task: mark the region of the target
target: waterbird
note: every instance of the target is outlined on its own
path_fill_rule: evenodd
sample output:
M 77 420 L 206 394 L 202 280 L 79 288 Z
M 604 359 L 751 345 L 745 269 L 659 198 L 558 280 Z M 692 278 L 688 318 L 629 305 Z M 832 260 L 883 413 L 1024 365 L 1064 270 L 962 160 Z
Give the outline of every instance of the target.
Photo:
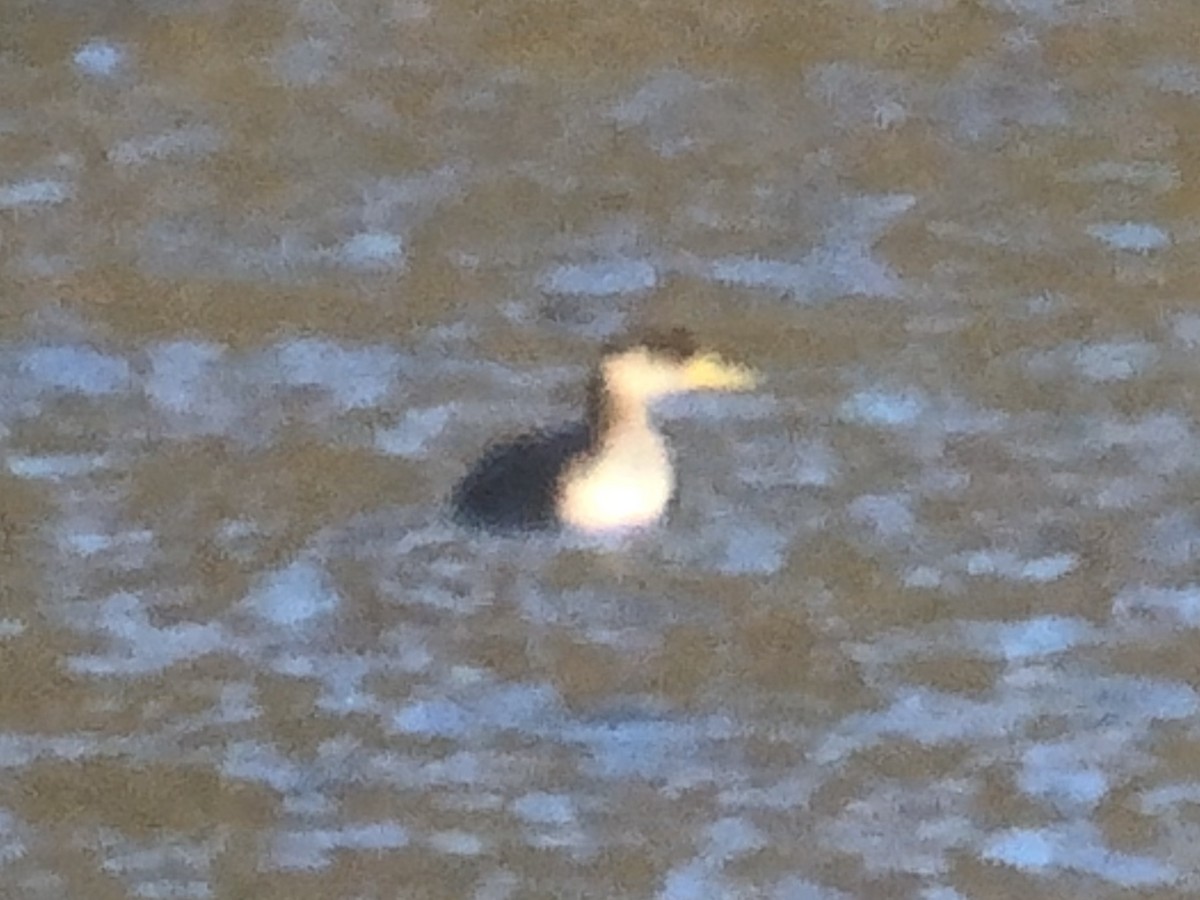
M 711 350 L 701 349 L 688 329 L 678 328 L 668 331 L 652 331 L 605 346 L 588 382 L 584 421 L 555 430 L 530 432 L 492 445 L 456 486 L 450 501 L 458 522 L 495 531 L 515 532 L 563 528 L 597 536 L 647 528 L 663 519 L 676 496 L 677 484 L 673 451 L 653 420 L 653 404 L 663 397 L 694 391 L 742 391 L 756 386 L 757 374 Z

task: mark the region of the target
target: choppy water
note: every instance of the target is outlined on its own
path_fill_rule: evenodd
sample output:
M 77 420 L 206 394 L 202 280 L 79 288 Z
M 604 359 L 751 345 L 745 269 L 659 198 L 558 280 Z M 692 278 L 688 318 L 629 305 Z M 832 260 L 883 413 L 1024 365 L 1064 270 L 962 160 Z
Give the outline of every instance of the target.
M 1192 0 L 842 0 L 825 4 L 332 2 L 10 4 L 0 59 L 0 895 L 35 898 L 405 897 L 898 898 L 1189 896 L 1200 890 L 1200 433 L 1200 296 L 1197 292 L 1200 78 Z M 599 341 L 644 322 L 688 325 L 768 376 L 757 394 L 676 402 L 663 411 L 681 456 L 682 505 L 668 528 L 616 549 L 567 538 L 482 538 L 450 524 L 441 503 L 490 436 L 569 417 Z

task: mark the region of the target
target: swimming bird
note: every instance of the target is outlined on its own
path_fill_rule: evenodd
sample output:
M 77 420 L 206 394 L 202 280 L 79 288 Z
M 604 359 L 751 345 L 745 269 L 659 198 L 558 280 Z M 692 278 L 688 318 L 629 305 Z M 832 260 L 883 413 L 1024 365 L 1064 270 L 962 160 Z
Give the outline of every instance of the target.
M 491 447 L 456 487 L 450 500 L 457 520 L 466 524 L 504 532 L 564 527 L 589 534 L 612 534 L 650 526 L 662 520 L 677 491 L 672 450 L 652 419 L 652 406 L 659 398 L 691 391 L 725 391 L 750 389 L 757 381 L 751 369 L 731 363 L 713 351 L 701 351 L 687 329 L 678 328 L 668 332 L 653 332 L 605 347 L 588 383 L 585 420 L 555 431 L 532 432 Z

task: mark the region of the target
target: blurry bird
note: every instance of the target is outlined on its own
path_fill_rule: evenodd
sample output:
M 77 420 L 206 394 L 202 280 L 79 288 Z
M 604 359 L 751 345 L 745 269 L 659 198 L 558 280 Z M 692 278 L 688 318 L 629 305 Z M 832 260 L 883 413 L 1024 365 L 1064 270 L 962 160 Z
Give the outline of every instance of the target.
M 756 385 L 756 375 L 749 369 L 729 362 L 714 352 L 701 352 L 685 328 L 606 346 L 589 382 L 585 421 L 558 431 L 527 434 L 492 447 L 456 487 L 451 499 L 456 518 L 466 524 L 496 530 L 533 530 L 564 526 L 584 533 L 609 534 L 652 525 L 662 519 L 676 492 L 675 468 L 670 448 L 651 418 L 651 406 L 657 399 L 684 392 L 746 390 Z

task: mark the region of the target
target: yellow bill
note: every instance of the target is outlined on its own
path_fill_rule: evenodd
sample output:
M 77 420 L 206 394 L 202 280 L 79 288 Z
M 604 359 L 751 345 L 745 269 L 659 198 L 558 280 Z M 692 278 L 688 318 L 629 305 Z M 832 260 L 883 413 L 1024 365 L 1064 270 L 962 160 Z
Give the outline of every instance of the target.
M 759 380 L 756 372 L 748 367 L 729 362 L 716 353 L 706 353 L 694 357 L 685 364 L 685 379 L 689 388 L 695 390 L 746 390 L 754 387 Z

